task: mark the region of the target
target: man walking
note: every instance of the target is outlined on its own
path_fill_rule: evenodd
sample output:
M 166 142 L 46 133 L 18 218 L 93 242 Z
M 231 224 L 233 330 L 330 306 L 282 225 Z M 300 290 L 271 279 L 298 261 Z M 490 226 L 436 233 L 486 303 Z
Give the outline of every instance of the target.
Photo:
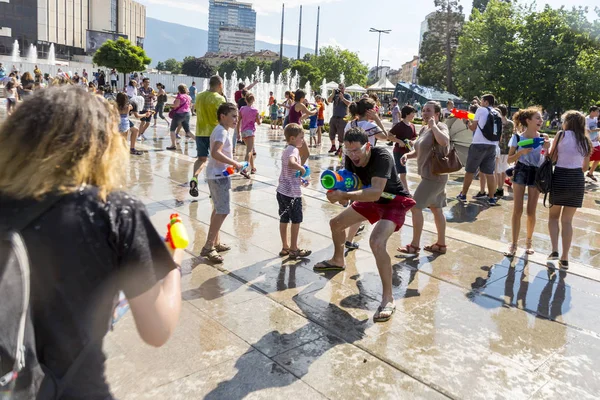
M 333 113 L 330 122 L 330 130 L 329 135 L 332 145 L 328 153 L 333 153 L 338 156 L 341 155 L 342 147 L 344 140 L 344 131 L 346 126 L 346 122 L 344 119 L 348 112 L 348 107 L 351 103 L 352 99 L 350 95 L 345 93 L 345 85 L 341 82 L 338 87 L 331 95 L 328 100 L 329 104 L 333 102 Z M 335 142 L 336 135 L 338 138 L 339 148 L 336 149 Z
M 220 105 L 227 102 L 222 94 L 223 90 L 223 82 L 220 76 L 212 76 L 209 81 L 209 89 L 201 93 L 196 97 L 195 110 L 197 114 L 196 129 L 196 138 L 197 158 L 194 164 L 194 175 L 190 182 L 190 188 L 189 192 L 192 197 L 198 197 L 198 177 L 206 166 L 210 150 L 210 135 L 214 129 L 219 123 L 217 112 Z
M 497 204 L 495 196 L 496 185 L 495 172 L 496 150 L 502 130 L 502 124 L 500 115 L 496 111 L 492 109 L 495 103 L 495 98 L 492 94 L 487 94 L 482 97 L 481 106 L 477 110 L 473 121 L 469 121 L 469 129 L 474 132 L 473 141 L 469 148 L 462 191 L 456 198 L 461 201 L 466 201 L 466 196 L 477 170 L 484 175 L 487 181 L 488 191 L 487 195 L 489 205 L 493 206 Z M 490 140 L 494 138 L 496 118 L 499 122 L 499 132 L 497 132 L 498 140 Z M 486 197 L 485 193 L 480 197 Z

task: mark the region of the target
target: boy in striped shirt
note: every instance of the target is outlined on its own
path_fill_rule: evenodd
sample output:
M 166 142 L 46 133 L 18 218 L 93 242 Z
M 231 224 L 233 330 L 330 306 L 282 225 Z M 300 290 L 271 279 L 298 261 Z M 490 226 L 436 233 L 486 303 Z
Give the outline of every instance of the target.
M 280 226 L 280 233 L 282 241 L 282 249 L 279 254 L 281 257 L 288 256 L 292 259 L 307 257 L 311 254 L 311 250 L 299 249 L 297 244 L 300 225 L 303 219 L 302 206 L 301 179 L 295 175 L 298 170 L 301 176 L 305 175 L 306 170 L 301 164 L 301 160 L 299 149 L 303 145 L 304 139 L 304 132 L 303 127 L 295 123 L 287 124 L 284 130 L 284 135 L 288 144 L 282 155 L 281 173 L 279 179 L 279 184 L 277 188 L 277 198 L 279 206 Z M 288 246 L 287 232 L 290 221 L 292 225 L 291 230 L 291 242 Z

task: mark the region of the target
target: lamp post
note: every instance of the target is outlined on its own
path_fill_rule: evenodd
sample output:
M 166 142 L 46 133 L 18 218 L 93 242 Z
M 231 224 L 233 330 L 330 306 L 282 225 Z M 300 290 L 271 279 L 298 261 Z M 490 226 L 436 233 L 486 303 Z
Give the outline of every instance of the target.
M 391 29 L 387 30 L 381 30 L 373 28 L 370 28 L 369 32 L 374 32 L 378 33 L 378 44 L 377 63 L 377 68 L 376 66 L 377 76 L 379 80 L 379 64 L 380 48 L 381 33 L 388 34 L 391 32 Z

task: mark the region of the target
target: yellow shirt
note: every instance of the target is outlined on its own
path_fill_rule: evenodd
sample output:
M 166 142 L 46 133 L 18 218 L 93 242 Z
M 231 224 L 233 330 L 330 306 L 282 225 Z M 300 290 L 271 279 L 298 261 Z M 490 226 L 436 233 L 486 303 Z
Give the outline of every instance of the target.
M 221 95 L 215 92 L 205 91 L 196 96 L 195 108 L 197 116 L 196 131 L 196 136 L 205 137 L 209 137 L 214 129 L 219 123 L 217 113 L 217 111 L 220 105 L 226 102 L 225 98 Z

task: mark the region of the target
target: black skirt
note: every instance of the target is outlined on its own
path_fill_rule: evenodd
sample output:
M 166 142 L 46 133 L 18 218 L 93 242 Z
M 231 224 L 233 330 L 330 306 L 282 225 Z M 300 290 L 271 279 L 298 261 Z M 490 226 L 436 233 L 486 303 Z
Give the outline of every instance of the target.
M 585 184 L 585 179 L 583 171 L 581 168 L 571 169 L 556 167 L 554 171 L 550 196 L 550 204 L 560 206 L 564 206 L 577 208 L 581 208 L 583 203 Z

